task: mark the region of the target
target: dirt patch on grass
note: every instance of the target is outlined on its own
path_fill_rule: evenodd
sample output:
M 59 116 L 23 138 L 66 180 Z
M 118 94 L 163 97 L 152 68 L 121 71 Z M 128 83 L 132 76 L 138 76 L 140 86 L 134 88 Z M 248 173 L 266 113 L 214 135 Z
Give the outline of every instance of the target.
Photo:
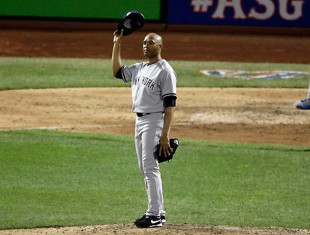
M 215 88 L 178 88 L 178 106 L 175 113 L 175 117 L 171 133 L 171 137 L 208 140 L 213 141 L 238 142 L 310 146 L 310 118 L 309 111 L 296 109 L 292 103 L 304 94 L 307 90 L 295 89 L 244 89 L 228 88 L 223 89 Z M 75 89 L 53 89 L 0 91 L 0 95 L 2 102 L 0 116 L 0 129 L 52 129 L 123 134 L 134 135 L 135 114 L 131 113 L 131 92 L 129 88 L 91 88 L 83 89 L 77 88 Z

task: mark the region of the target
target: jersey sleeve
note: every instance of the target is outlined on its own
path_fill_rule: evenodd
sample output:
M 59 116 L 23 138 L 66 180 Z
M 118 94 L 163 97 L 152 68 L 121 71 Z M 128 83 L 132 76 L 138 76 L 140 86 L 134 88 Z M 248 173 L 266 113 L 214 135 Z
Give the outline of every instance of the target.
M 118 72 L 117 73 L 115 77 L 123 80 L 125 83 L 130 82 L 131 82 L 133 77 L 136 76 L 137 73 L 139 69 L 139 64 L 132 64 L 134 65 L 126 66 L 122 66 Z
M 177 96 L 176 88 L 177 78 L 175 73 L 173 69 L 169 66 L 168 67 L 165 71 L 164 69 L 161 82 L 162 97 L 163 99 L 169 96 Z

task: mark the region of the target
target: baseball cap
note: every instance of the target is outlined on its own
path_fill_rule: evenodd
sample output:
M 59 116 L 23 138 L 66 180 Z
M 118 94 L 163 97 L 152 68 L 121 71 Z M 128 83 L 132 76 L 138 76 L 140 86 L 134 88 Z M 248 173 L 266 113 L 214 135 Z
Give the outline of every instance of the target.
M 131 34 L 135 31 L 142 28 L 144 25 L 144 20 L 145 20 L 144 16 L 141 12 L 133 10 L 126 13 L 121 21 L 118 23 L 117 28 L 117 32 L 120 33 L 123 28 L 123 35 L 126 36 Z

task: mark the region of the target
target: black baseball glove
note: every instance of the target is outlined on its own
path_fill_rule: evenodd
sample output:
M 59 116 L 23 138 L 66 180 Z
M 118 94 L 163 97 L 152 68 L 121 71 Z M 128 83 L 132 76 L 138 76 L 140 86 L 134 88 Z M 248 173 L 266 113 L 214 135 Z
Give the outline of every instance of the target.
M 159 163 L 167 161 L 172 160 L 173 157 L 179 145 L 179 140 L 176 138 L 171 138 L 170 141 L 170 146 L 172 149 L 172 151 L 169 156 L 165 156 L 163 153 L 160 155 L 159 156 L 160 144 L 157 145 L 154 153 L 154 157 L 157 159 Z

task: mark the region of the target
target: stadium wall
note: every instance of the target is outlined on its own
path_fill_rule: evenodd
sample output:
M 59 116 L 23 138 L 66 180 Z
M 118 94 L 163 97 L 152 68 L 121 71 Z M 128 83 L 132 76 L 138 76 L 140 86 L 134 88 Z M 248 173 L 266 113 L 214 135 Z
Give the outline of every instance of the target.
M 136 10 L 140 11 L 145 15 L 146 23 L 143 30 L 200 32 L 202 31 L 218 33 L 243 33 L 276 34 L 285 34 L 306 36 L 310 35 L 310 1 L 306 0 L 194 0 L 81 0 L 30 0 L 26 1 L 14 0 L 8 1 L 0 1 L 0 28 L 19 28 L 73 30 L 114 30 L 117 22 L 122 18 L 125 13 L 131 10 Z

